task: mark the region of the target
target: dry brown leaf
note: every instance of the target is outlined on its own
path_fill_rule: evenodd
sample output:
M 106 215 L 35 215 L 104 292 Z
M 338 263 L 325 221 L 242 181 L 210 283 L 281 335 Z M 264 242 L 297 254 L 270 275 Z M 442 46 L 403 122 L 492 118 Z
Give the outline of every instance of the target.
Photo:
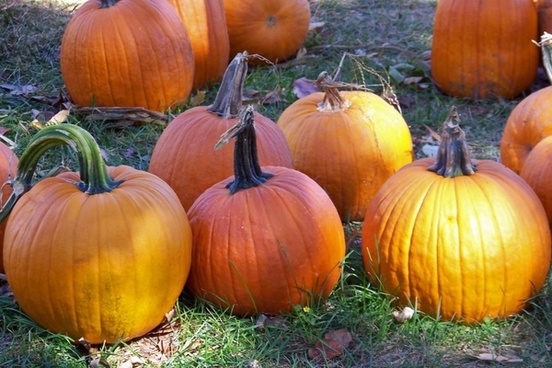
M 303 77 L 298 79 L 293 82 L 293 88 L 292 90 L 295 95 L 299 98 L 301 98 L 316 92 L 319 92 L 320 90 L 315 84 L 315 82 L 307 79 L 308 78 Z
M 352 337 L 350 333 L 347 329 L 339 329 L 330 331 L 325 334 L 323 339 L 318 341 L 313 348 L 308 348 L 308 354 L 309 358 L 313 359 L 318 357 L 323 356 L 328 360 L 332 359 L 343 354 L 345 348 L 347 348 L 352 341 Z
M 516 356 L 506 357 L 507 356 L 496 355 L 495 353 L 489 352 L 487 353 L 481 353 L 472 357 L 479 360 L 484 361 L 491 361 L 503 363 L 520 363 L 524 360 Z

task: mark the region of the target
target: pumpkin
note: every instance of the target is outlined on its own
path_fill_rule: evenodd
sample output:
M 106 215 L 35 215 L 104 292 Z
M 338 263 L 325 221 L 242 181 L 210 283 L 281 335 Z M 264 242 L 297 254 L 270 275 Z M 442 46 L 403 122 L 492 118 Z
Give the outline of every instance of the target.
M 552 227 L 552 135 L 546 137 L 536 144 L 532 151 L 528 154 L 524 165 L 521 170 L 520 175 L 533 189 L 541 201 L 545 209 L 551 225 Z
M 541 35 L 545 32 L 552 33 L 552 0 L 537 0 L 538 24 L 538 34 Z
M 195 71 L 194 76 L 193 89 L 201 88 L 210 86 L 212 83 L 220 81 L 227 66 L 229 58 L 229 41 L 227 28 L 223 26 L 226 22 L 223 0 L 168 0 L 177 10 L 185 25 L 188 32 L 195 57 Z
M 9 146 L 1 142 L 0 143 L 0 180 L 2 184 L 0 198 L 2 204 L 6 202 L 12 191 L 11 186 L 5 184 L 8 180 L 13 179 L 18 163 L 18 158 Z M 6 220 L 0 222 L 0 273 L 4 273 L 3 258 L 3 242 Z
M 222 137 L 237 138 L 234 147 L 235 175 L 219 182 L 200 195 L 188 212 L 192 228 L 194 249 L 192 267 L 186 288 L 193 294 L 237 315 L 272 314 L 291 312 L 295 306 L 309 306 L 328 296 L 338 281 L 345 252 L 344 231 L 338 214 L 332 202 L 322 188 L 304 174 L 290 168 L 278 166 L 265 166 L 261 168 L 258 161 L 254 126 L 253 109 L 249 106 L 236 126 Z
M 153 150 L 148 170 L 166 181 L 177 193 L 185 209 L 188 210 L 197 197 L 209 187 L 231 175 L 233 171 L 233 143 L 214 152 L 213 148 L 222 133 L 236 124 L 242 103 L 243 87 L 248 67 L 247 63 L 248 55 L 239 53 L 228 67 L 214 102 L 209 106 L 197 106 L 183 112 L 174 119 L 161 134 Z M 259 113 L 255 113 L 255 120 L 259 142 L 261 142 L 259 158 L 262 165 L 278 165 L 291 167 L 291 157 L 284 135 L 275 122 Z
M 310 22 L 310 6 L 308 0 L 283 0 L 279 1 L 267 0 L 223 0 L 230 45 L 230 58 L 243 51 L 247 51 L 251 54 L 257 54 L 274 63 L 280 62 L 288 59 L 296 53 L 304 42 L 308 34 Z M 249 59 L 255 61 L 259 60 Z
M 479 98 L 503 98 L 507 99 L 515 97 L 529 87 L 535 78 L 539 61 L 539 49 L 531 42 L 538 37 L 537 9 L 534 0 L 468 0 L 464 1 L 448 0 L 441 0 L 437 4 L 434 22 L 431 56 L 431 72 L 434 82 L 441 91 L 454 97 Z
M 401 169 L 382 186 L 367 211 L 362 229 L 362 251 L 364 266 L 372 281 L 395 298 L 399 304 L 413 306 L 432 317 L 471 323 L 479 322 L 486 318 L 505 318 L 520 311 L 531 297 L 540 291 L 548 275 L 551 257 L 551 236 L 545 211 L 536 194 L 527 183 L 511 170 L 492 160 L 471 160 L 464 133 L 459 127 L 457 113 L 454 108 L 441 129 L 441 144 L 436 158 L 419 159 Z
M 74 14 L 65 29 L 62 40 L 60 54 L 61 73 L 70 97 L 76 105 L 106 107 L 118 106 L 125 107 L 139 107 L 162 112 L 172 105 L 185 102 L 191 91 L 194 77 L 194 54 L 187 31 L 175 8 L 165 0 L 88 0 Z
M 519 102 L 511 112 L 506 121 L 500 143 L 501 162 L 514 171 L 519 174 L 526 160 L 528 155 L 537 143 L 547 136 L 552 135 L 552 106 L 549 102 L 552 98 L 552 86 L 548 86 L 534 92 Z M 549 79 L 552 83 L 552 34 L 544 33 L 541 38 L 541 46 L 543 58 L 543 63 Z
M 392 106 L 382 98 L 372 92 L 362 91 L 339 91 L 337 85 L 326 72 L 322 72 L 316 82 L 323 87 L 324 92 L 317 92 L 297 100 L 284 110 L 277 122 L 283 131 L 291 151 L 293 168 L 306 174 L 313 179 L 328 192 L 338 210 L 343 221 L 362 221 L 369 203 L 381 185 L 397 170 L 413 160 L 412 140 L 409 129 L 402 115 Z
M 35 135 L 20 158 L 15 185 L 26 190 L 17 190 L 17 198 L 2 208 L 2 215 L 9 214 L 6 226 L 4 242 L 4 263 L 7 279 L 15 298 L 24 312 L 38 324 L 56 333 L 62 333 L 76 340 L 82 338 L 93 344 L 124 341 L 144 335 L 158 325 L 173 306 L 184 286 L 191 263 L 191 230 L 186 213 L 173 190 L 159 178 L 149 173 L 127 166 L 107 167 L 102 160 L 100 150 L 92 136 L 83 129 L 70 123 L 45 127 Z M 46 150 L 63 144 L 75 150 L 80 167 L 80 172 L 67 172 L 44 178 L 32 185 L 31 181 L 37 162 Z

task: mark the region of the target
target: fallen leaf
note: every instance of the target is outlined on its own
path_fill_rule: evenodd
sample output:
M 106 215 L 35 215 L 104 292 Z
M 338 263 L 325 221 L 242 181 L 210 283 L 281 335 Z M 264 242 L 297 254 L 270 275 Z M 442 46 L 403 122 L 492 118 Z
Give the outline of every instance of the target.
M 309 81 L 307 78 L 303 77 L 294 81 L 293 86 L 293 93 L 299 98 L 301 98 L 309 95 L 316 92 L 319 92 L 320 90 L 315 84 L 313 81 Z
M 345 348 L 347 348 L 352 341 L 352 337 L 350 333 L 347 329 L 339 329 L 330 331 L 325 334 L 323 339 L 318 341 L 313 348 L 308 348 L 308 354 L 309 358 L 313 359 L 322 356 L 328 360 L 332 359 L 343 354 Z
M 524 360 L 516 356 L 508 357 L 499 355 L 495 355 L 497 354 L 490 352 L 492 353 L 482 353 L 471 357 L 483 361 L 492 361 L 504 363 L 520 363 Z

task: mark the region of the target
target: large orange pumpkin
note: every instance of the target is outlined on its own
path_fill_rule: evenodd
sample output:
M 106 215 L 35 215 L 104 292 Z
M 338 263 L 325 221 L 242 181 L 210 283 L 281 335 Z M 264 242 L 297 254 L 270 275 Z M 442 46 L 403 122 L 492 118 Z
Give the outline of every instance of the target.
M 3 205 L 6 202 L 12 191 L 10 185 L 5 185 L 3 184 L 9 180 L 14 178 L 18 163 L 18 158 L 12 150 L 12 149 L 0 141 L 0 185 L 2 185 L 0 197 Z M 3 220 L 0 224 L 0 273 L 4 273 L 3 260 L 3 242 L 6 220 Z
M 60 59 L 61 72 L 70 97 L 79 106 L 110 106 L 141 107 L 162 112 L 173 104 L 185 102 L 191 91 L 194 77 L 194 54 L 187 31 L 175 8 L 165 0 L 89 0 L 77 10 L 66 27 L 61 44 Z
M 275 63 L 288 59 L 297 52 L 307 37 L 310 23 L 310 6 L 308 0 L 223 0 L 225 11 L 230 44 L 230 58 L 241 52 L 246 51 L 252 54 L 258 54 Z
M 532 93 L 515 106 L 508 117 L 500 143 L 500 150 L 502 163 L 517 173 L 520 173 L 527 157 L 536 144 L 546 137 L 552 134 L 552 95 L 552 86 L 549 86 Z M 541 44 L 544 66 L 547 72 L 549 80 L 552 82 L 552 35 L 546 33 L 541 36 Z
M 552 227 L 552 135 L 543 138 L 539 143 L 538 142 L 528 155 L 521 170 L 520 175 L 533 189 L 542 202 L 548 216 L 549 222 Z
M 289 168 L 273 166 L 260 167 L 257 157 L 253 113 L 253 109 L 248 107 L 233 133 L 236 137 L 235 150 L 235 175 L 220 182 L 205 191 L 194 203 L 188 211 L 194 240 L 193 261 L 187 288 L 194 294 L 224 308 L 237 315 L 250 315 L 258 313 L 275 314 L 292 311 L 294 307 L 311 305 L 328 296 L 336 284 L 341 274 L 341 263 L 345 255 L 344 231 L 338 214 L 332 202 L 322 188 L 304 174 Z
M 369 203 L 381 185 L 395 172 L 413 159 L 412 142 L 409 129 L 402 115 L 392 106 L 376 94 L 365 91 L 339 91 L 327 73 L 322 73 L 317 82 L 323 86 L 324 91 L 311 94 L 296 101 L 284 110 L 277 122 L 283 131 L 291 151 L 293 168 L 307 174 L 326 190 L 336 206 L 343 221 L 362 221 Z
M 362 230 L 362 253 L 365 267 L 372 281 L 397 299 L 401 304 L 414 306 L 419 310 L 437 318 L 476 322 L 487 318 L 503 318 L 519 312 L 531 297 L 540 291 L 548 275 L 551 257 L 551 236 L 545 211 L 536 194 L 526 182 L 513 172 L 499 163 L 489 160 L 471 161 L 464 135 L 455 120 L 457 116 L 454 110 L 441 131 L 441 144 L 437 158 L 419 159 L 401 169 L 383 185 L 367 210 Z
M 188 32 L 195 57 L 195 68 L 193 89 L 206 87 L 220 80 L 228 64 L 229 56 L 229 41 L 227 28 L 224 26 L 226 22 L 226 18 L 223 4 L 223 0 L 168 0 L 176 8 L 184 23 Z
M 214 184 L 233 174 L 233 143 L 214 152 L 213 148 L 221 134 L 238 122 L 238 112 L 242 105 L 243 86 L 247 71 L 247 54 L 238 54 L 228 67 L 214 103 L 209 106 L 199 106 L 186 110 L 175 118 L 162 133 L 153 150 L 148 170 L 166 181 L 177 193 L 186 211 L 202 192 Z M 277 165 L 291 167 L 291 157 L 284 135 L 275 122 L 259 113 L 255 113 L 255 121 L 260 144 L 259 159 L 262 165 Z
M 539 49 L 531 42 L 538 37 L 537 9 L 534 0 L 467 0 L 463 1 L 451 0 L 440 0 L 437 4 L 434 23 L 431 58 L 431 74 L 438 88 L 445 93 L 456 97 L 479 98 L 513 98 L 529 87 L 535 78 L 539 61 Z
M 38 324 L 54 332 L 65 334 L 76 340 L 82 338 L 93 344 L 124 341 L 143 335 L 158 325 L 173 306 L 184 286 L 191 263 L 191 230 L 186 213 L 173 190 L 157 176 L 127 166 L 107 167 L 102 160 L 100 151 L 92 136 L 77 126 L 64 124 L 45 128 L 36 134 L 20 159 L 16 183 L 29 191 L 19 193 L 20 198 L 13 207 L 7 221 L 4 242 L 4 264 L 8 282 L 21 309 Z M 40 180 L 29 188 L 36 164 L 46 149 L 63 144 L 75 149 L 79 160 L 80 173 L 69 172 Z

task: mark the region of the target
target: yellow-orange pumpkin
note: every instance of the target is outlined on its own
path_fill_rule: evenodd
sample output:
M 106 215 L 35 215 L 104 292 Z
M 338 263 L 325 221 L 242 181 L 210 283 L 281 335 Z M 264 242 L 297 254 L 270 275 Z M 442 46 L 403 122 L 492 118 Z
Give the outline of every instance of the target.
M 258 54 L 275 63 L 283 61 L 294 55 L 299 49 L 307 37 L 310 21 L 310 6 L 308 0 L 223 0 L 225 11 L 230 44 L 230 58 L 241 52 L 246 51 L 252 54 Z
M 199 106 L 186 110 L 175 118 L 162 133 L 153 150 L 148 170 L 163 179 L 174 189 L 186 210 L 188 210 L 192 204 L 206 189 L 233 174 L 233 142 L 215 152 L 213 148 L 223 132 L 235 125 L 238 120 L 238 112 L 242 105 L 243 86 L 247 70 L 247 54 L 238 54 L 228 67 L 214 103 L 209 106 Z M 255 113 L 255 121 L 260 144 L 259 157 L 261 164 L 291 167 L 291 157 L 287 143 L 281 129 L 270 119 L 259 113 Z
M 0 197 L 3 205 L 12 193 L 11 186 L 3 184 L 10 179 L 13 179 L 15 175 L 18 163 L 18 158 L 11 148 L 0 141 L 0 182 L 2 185 Z M 0 273 L 4 273 L 3 260 L 3 242 L 6 220 L 0 222 Z
M 125 166 L 107 168 L 101 157 L 99 148 L 91 135 L 77 126 L 63 124 L 46 127 L 36 134 L 20 159 L 16 181 L 19 187 L 29 190 L 18 194 L 19 199 L 12 208 L 2 208 L 2 214 L 10 213 L 6 225 L 4 244 L 4 263 L 7 279 L 16 299 L 22 310 L 38 324 L 54 332 L 65 334 L 76 340 L 82 338 L 93 344 L 125 341 L 145 334 L 158 325 L 173 306 L 184 286 L 191 264 L 191 230 L 186 213 L 173 190 L 159 178 L 149 173 Z M 61 145 L 67 145 L 75 150 L 79 160 L 80 173 L 69 172 L 43 179 L 31 186 L 31 181 L 37 162 L 48 149 Z
M 223 0 L 168 0 L 177 10 L 185 25 L 194 51 L 195 59 L 195 67 L 193 89 L 211 86 L 211 84 L 220 80 L 228 64 L 229 56 L 229 41 L 227 28 L 223 25 L 226 23 L 226 18 L 223 4 Z
M 184 103 L 191 91 L 194 77 L 194 54 L 187 31 L 175 8 L 165 0 L 89 0 L 77 10 L 67 25 L 63 36 L 60 53 L 60 63 L 62 76 L 70 96 L 77 105 L 86 106 L 110 106 L 141 107 L 158 111 L 164 111 L 173 104 Z
M 230 130 L 236 138 L 234 147 L 235 175 L 221 181 L 205 191 L 194 203 L 188 212 L 194 240 L 193 261 L 187 288 L 194 294 L 224 308 L 237 315 L 250 315 L 258 313 L 275 314 L 293 311 L 293 307 L 311 305 L 328 296 L 339 279 L 342 259 L 345 255 L 344 231 L 338 214 L 330 199 L 320 186 L 304 174 L 286 167 L 268 166 L 261 168 L 258 161 L 252 108 L 248 107 L 235 129 Z
M 320 74 L 318 81 L 324 88 L 324 92 L 317 92 L 297 100 L 284 110 L 277 122 L 283 131 L 291 151 L 292 167 L 308 175 L 326 190 L 338 210 L 343 221 L 362 221 L 369 203 L 381 185 L 397 170 L 412 161 L 413 157 L 411 135 L 403 116 L 392 106 L 376 94 L 365 91 L 339 91 L 326 72 Z
M 431 58 L 431 74 L 438 88 L 445 93 L 456 97 L 479 98 L 513 98 L 529 87 L 535 78 L 539 61 L 539 49 L 531 42 L 538 38 L 537 8 L 534 0 L 466 0 L 462 1 L 452 0 L 440 0 L 437 4 L 434 23 Z
M 464 135 L 454 120 L 457 116 L 454 110 L 441 131 L 441 144 L 437 158 L 419 159 L 401 169 L 383 185 L 367 211 L 362 230 L 362 249 L 365 268 L 373 282 L 395 297 L 403 305 L 413 305 L 423 312 L 437 318 L 476 322 L 487 318 L 504 318 L 520 311 L 531 297 L 540 291 L 549 273 L 551 254 L 551 236 L 545 211 L 536 194 L 527 183 L 516 174 L 499 163 L 489 160 L 471 161 Z

